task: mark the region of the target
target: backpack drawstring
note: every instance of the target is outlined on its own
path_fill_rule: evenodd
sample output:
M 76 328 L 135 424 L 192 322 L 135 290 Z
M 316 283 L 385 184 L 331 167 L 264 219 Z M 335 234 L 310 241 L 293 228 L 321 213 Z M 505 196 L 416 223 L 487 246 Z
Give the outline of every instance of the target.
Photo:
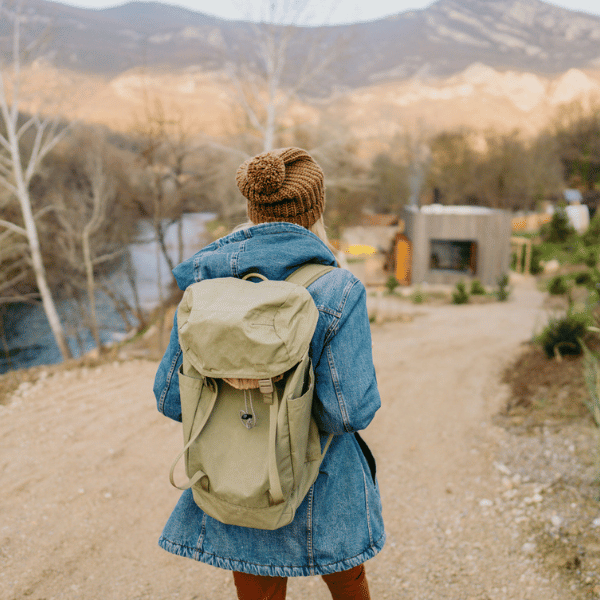
M 257 425 L 257 419 L 254 410 L 252 398 L 252 394 L 251 390 L 244 389 L 244 393 L 245 411 L 241 410 L 240 413 L 241 419 L 244 425 L 247 429 L 251 429 Z M 250 400 L 248 405 L 248 395 Z

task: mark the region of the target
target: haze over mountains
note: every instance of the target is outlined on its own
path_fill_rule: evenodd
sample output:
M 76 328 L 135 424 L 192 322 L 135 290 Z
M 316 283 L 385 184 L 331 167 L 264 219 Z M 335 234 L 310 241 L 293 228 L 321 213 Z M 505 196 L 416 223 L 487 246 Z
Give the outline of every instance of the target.
M 347 45 L 337 61 L 305 91 L 305 98 L 316 97 L 324 103 L 362 119 L 361 127 L 372 127 L 367 121 L 380 114 L 388 120 L 429 118 L 443 126 L 455 126 L 474 118 L 482 125 L 537 127 L 561 103 L 600 91 L 600 17 L 568 11 L 538 0 L 440 0 L 428 8 L 370 22 L 353 25 L 317 28 L 323 52 L 343 39 Z M 227 97 L 219 81 L 226 60 L 254 60 L 256 45 L 255 31 L 249 23 L 223 20 L 182 8 L 152 2 L 132 3 L 104 10 L 79 9 L 44 0 L 31 0 L 27 19 L 40 27 L 50 24 L 57 33 L 43 60 L 37 63 L 40 78 L 62 79 L 61 87 L 72 97 L 79 89 L 86 100 L 77 104 L 87 118 L 107 122 L 110 111 L 118 122 L 125 121 L 125 115 L 139 100 L 141 66 L 145 74 L 144 84 L 156 91 L 162 89 L 174 103 L 176 97 L 183 107 L 202 106 L 205 111 L 222 109 Z M 292 54 L 304 52 L 302 35 L 296 37 Z M 215 114 L 208 121 L 214 124 Z

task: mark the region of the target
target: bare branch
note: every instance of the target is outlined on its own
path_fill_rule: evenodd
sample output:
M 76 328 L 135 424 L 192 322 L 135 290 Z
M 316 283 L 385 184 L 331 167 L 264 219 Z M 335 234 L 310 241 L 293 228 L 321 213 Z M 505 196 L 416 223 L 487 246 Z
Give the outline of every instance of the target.
M 120 257 L 124 255 L 128 251 L 126 247 L 122 249 L 115 252 L 98 257 L 93 260 L 92 263 L 95 266 L 104 262 L 110 261 Z
M 7 258 L 12 258 L 19 255 L 26 253 L 28 250 L 28 245 L 25 243 L 19 243 L 17 244 L 13 243 L 8 247 L 4 248 L 0 248 L 0 260 L 3 260 Z M 20 266 L 21 262 L 12 260 L 11 264 L 11 268 L 15 268 Z M 4 232 L 0 237 L 4 237 L 4 233 L 5 234 L 15 235 L 11 232 Z
M 2 163 L 0 163 L 0 177 L 4 177 L 8 180 L 13 175 L 12 170 L 12 161 L 2 161 Z M 5 164 L 8 163 L 10 164 Z
M 0 173 L 0 185 L 2 186 L 14 194 L 16 194 L 18 190 L 15 186 L 8 182 L 5 178 L 5 176 Z
M 0 297 L 0 304 L 23 303 L 27 303 L 38 304 L 37 300 L 39 297 L 39 293 L 30 293 L 28 294 L 24 294 L 4 297 Z
M 244 92 L 242 84 L 234 69 L 230 65 L 227 71 L 236 92 L 241 105 L 251 122 L 253 127 L 262 132 L 263 127 L 258 116 L 248 101 Z
M 0 219 L 0 226 L 2 226 L 20 235 L 27 237 L 27 230 L 13 223 L 3 220 Z
M 57 206 L 52 204 L 46 206 L 35 213 L 34 214 L 34 219 L 38 219 L 42 216 L 48 213 L 53 211 L 57 211 L 62 210 Z
M 30 118 L 18 129 L 16 136 L 19 140 L 24 134 L 24 133 L 33 126 L 36 120 L 36 116 L 34 116 Z
M 0 283 L 0 293 L 7 289 L 8 289 L 23 281 L 27 279 L 28 275 L 27 271 L 22 271 L 11 279 Z

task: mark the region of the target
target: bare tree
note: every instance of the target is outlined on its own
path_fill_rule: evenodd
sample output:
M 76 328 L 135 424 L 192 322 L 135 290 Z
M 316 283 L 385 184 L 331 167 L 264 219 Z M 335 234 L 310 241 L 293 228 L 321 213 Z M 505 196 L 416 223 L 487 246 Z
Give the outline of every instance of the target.
M 183 196 L 186 186 L 197 176 L 184 168 L 186 161 L 191 154 L 198 151 L 198 146 L 193 143 L 190 134 L 191 130 L 183 114 L 171 111 L 168 113 L 160 100 L 145 98 L 145 113 L 135 126 L 134 131 L 141 143 L 140 161 L 145 173 L 142 183 L 145 197 L 137 202 L 141 214 L 151 220 L 162 255 L 171 271 L 175 264 L 166 244 L 165 236 L 167 228 L 176 223 L 178 224 L 178 236 L 179 258 L 182 259 L 182 239 L 181 218 L 185 208 L 183 200 Z
M 103 228 L 107 228 L 108 208 L 113 205 L 116 192 L 115 182 L 108 173 L 105 157 L 105 143 L 96 136 L 86 149 L 85 156 L 82 165 L 86 185 L 80 189 L 71 190 L 61 189 L 54 193 L 53 203 L 57 220 L 60 227 L 56 235 L 56 244 L 62 247 L 65 261 L 69 266 L 72 274 L 71 288 L 85 287 L 87 299 L 85 310 L 88 316 L 88 325 L 97 348 L 101 349 L 101 344 L 96 307 L 96 271 L 99 265 L 120 258 L 127 249 L 116 247 L 102 234 L 97 242 L 94 238 Z M 83 140 L 80 147 L 84 147 Z
M 314 3 L 310 0 L 291 1 L 287 0 L 263 0 L 259 7 L 259 14 L 249 15 L 249 27 L 256 40 L 256 54 L 242 61 L 231 51 L 226 70 L 235 90 L 237 99 L 250 125 L 258 134 L 262 142 L 263 151 L 270 151 L 275 145 L 277 132 L 282 126 L 282 121 L 293 101 L 331 67 L 332 63 L 342 54 L 346 40 L 340 39 L 333 45 L 326 42 L 324 28 L 308 27 Z M 331 11 L 335 6 L 336 2 L 330 3 Z
M 37 113 L 23 119 L 20 114 L 20 91 L 22 62 L 24 53 L 30 53 L 34 48 L 34 44 L 22 45 L 22 27 L 23 19 L 22 2 L 18 1 L 12 11 L 4 0 L 0 0 L 0 18 L 12 24 L 12 47 L 9 60 L 0 64 L 0 113 L 3 119 L 4 131 L 0 133 L 0 184 L 13 194 L 18 201 L 23 225 L 0 219 L 0 226 L 26 240 L 29 256 L 44 309 L 53 334 L 63 359 L 71 358 L 71 353 L 51 291 L 48 285 L 36 222 L 29 191 L 31 180 L 38 170 L 43 159 L 65 135 L 67 130 L 61 123 L 58 117 L 50 118 Z

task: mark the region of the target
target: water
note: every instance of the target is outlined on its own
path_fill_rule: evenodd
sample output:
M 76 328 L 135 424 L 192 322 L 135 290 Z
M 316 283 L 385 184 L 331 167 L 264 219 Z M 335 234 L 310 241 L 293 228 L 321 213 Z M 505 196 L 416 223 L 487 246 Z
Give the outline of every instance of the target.
M 12 369 L 59 363 L 62 359 L 41 305 L 15 304 L 3 308 L 0 317 L 4 330 L 4 339 L 0 339 L 0 374 Z M 142 221 L 139 225 L 138 243 L 132 244 L 129 250 L 135 274 L 140 302 L 143 309 L 150 310 L 159 304 L 161 294 L 166 298 L 173 279 L 166 261 L 159 251 L 155 242 L 147 241 L 153 237 L 152 224 Z M 71 350 L 76 357 L 92 350 L 95 345 L 90 331 L 81 327 L 79 311 L 72 301 L 57 300 L 57 308 L 66 332 Z M 101 342 L 107 344 L 121 340 L 127 334 L 127 327 L 109 299 L 103 293 L 97 293 L 97 314 L 99 323 Z M 184 258 L 191 256 L 206 243 L 205 222 L 215 216 L 207 213 L 184 214 L 183 222 Z M 133 304 L 133 294 L 122 269 L 111 275 L 111 283 Z M 175 265 L 178 259 L 177 225 L 172 225 L 166 231 L 166 243 L 169 254 Z M 163 291 L 158 290 L 159 275 Z

